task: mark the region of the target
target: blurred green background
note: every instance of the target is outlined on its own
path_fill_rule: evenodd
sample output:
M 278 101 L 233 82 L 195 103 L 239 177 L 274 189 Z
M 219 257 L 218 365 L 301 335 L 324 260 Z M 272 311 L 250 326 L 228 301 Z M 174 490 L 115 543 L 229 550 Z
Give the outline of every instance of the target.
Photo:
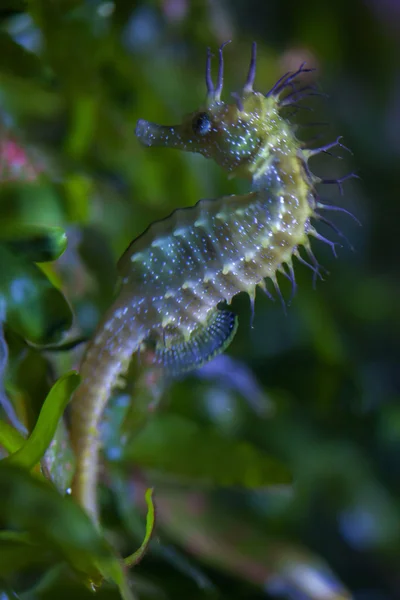
M 362 179 L 345 182 L 343 198 L 334 186 L 321 186 L 321 196 L 351 211 L 361 221 L 361 227 L 343 213 L 332 218 L 354 249 L 344 243 L 336 258 L 316 240 L 312 248 L 329 273 L 313 290 L 311 272 L 297 263 L 298 292 L 285 313 L 281 305 L 258 293 L 253 328 L 248 296 L 234 298 L 234 308 L 240 319 L 240 329 L 226 355 L 168 387 L 157 402 L 135 360 L 126 389 L 113 397 L 104 427 L 105 457 L 101 494 L 103 522 L 108 537 L 124 556 L 139 544 L 144 532 L 143 494 L 146 487 L 155 486 L 156 528 L 147 556 L 132 573 L 132 585 L 139 599 L 282 598 L 325 600 L 350 596 L 360 600 L 400 599 L 400 478 L 399 333 L 400 63 L 400 4 L 393 0 L 339 0 L 335 2 L 262 0 L 170 0 L 141 2 L 85 0 L 2 2 L 0 16 L 0 311 L 5 333 L 0 336 L 1 416 L 23 431 L 31 431 L 48 390 L 57 377 L 78 365 L 83 346 L 68 343 L 91 335 L 100 316 L 112 300 L 117 276 L 115 264 L 127 245 L 153 221 L 202 198 L 240 192 L 244 187 L 200 156 L 140 146 L 133 131 L 138 117 L 170 125 L 201 105 L 205 97 L 204 66 L 206 49 L 233 40 L 225 50 L 225 99 L 244 84 L 253 39 L 259 44 L 256 89 L 266 93 L 281 75 L 304 61 L 317 68 L 316 81 L 329 98 L 309 101 L 313 112 L 301 111 L 294 117 L 300 137 L 317 146 L 341 136 L 353 154 L 340 150 L 339 158 L 312 159 L 315 173 L 332 179 L 354 170 Z M 0 573 L 0 598 L 85 598 L 91 595 L 68 572 L 41 564 Z M 131 401 L 128 445 L 122 452 L 118 425 Z M 50 460 L 53 471 L 67 468 L 62 451 Z M 113 586 L 102 586 L 100 598 L 119 598 Z M 282 292 L 288 300 L 291 286 L 282 280 Z M 58 352 L 41 346 L 64 345 Z

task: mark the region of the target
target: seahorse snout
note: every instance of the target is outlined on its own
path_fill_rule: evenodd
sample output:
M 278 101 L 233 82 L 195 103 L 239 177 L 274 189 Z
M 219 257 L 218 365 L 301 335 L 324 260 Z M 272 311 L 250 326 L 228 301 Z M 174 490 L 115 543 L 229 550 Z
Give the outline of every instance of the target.
M 186 149 L 186 145 L 182 142 L 181 126 L 164 126 L 141 119 L 137 123 L 135 133 L 141 143 L 147 146 L 160 146 L 164 147 Z
M 136 126 L 135 133 L 141 143 L 147 146 L 151 146 L 154 139 L 154 135 L 151 130 L 153 129 L 152 124 L 144 119 L 139 119 Z

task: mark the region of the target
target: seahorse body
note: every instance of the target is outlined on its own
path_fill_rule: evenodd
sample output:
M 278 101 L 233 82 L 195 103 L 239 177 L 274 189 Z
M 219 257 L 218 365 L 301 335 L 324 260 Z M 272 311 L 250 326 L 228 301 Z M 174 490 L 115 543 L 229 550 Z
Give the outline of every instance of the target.
M 100 324 L 83 360 L 81 371 L 83 381 L 74 396 L 72 434 L 77 456 L 77 469 L 72 492 L 84 507 L 97 519 L 95 492 L 99 422 L 106 403 L 119 375 L 125 370 L 132 354 L 142 346 L 153 346 L 158 360 L 169 372 L 176 373 L 195 367 L 224 349 L 236 331 L 236 316 L 218 307 L 221 302 L 229 304 L 237 292 L 246 291 L 254 303 L 256 286 L 265 287 L 265 278 L 277 285 L 276 275 L 279 270 L 294 280 L 292 258 L 299 255 L 299 248 L 303 246 L 311 259 L 313 269 L 317 272 L 318 267 L 309 245 L 310 234 L 322 239 L 311 223 L 311 218 L 319 218 L 316 209 L 325 207 L 318 200 L 314 185 L 322 180 L 310 173 L 307 162 L 312 155 L 327 149 L 306 150 L 297 139 L 290 124 L 281 114 L 281 108 L 298 99 L 300 93 L 293 90 L 295 77 L 307 70 L 302 67 L 295 73 L 284 76 L 267 95 L 252 91 L 255 74 L 255 43 L 248 78 L 241 94 L 230 104 L 220 101 L 223 79 L 222 46 L 219 52 L 219 71 L 216 88 L 211 81 L 209 52 L 207 58 L 206 76 L 208 93 L 206 106 L 190 115 L 178 126 L 166 127 L 139 120 L 136 130 L 139 141 L 148 146 L 156 145 L 196 152 L 213 159 L 232 176 L 241 176 L 251 181 L 251 190 L 248 194 L 201 200 L 194 207 L 177 210 L 165 220 L 154 223 L 132 243 L 120 260 L 121 289 L 114 303 Z M 282 91 L 292 91 L 282 99 Z

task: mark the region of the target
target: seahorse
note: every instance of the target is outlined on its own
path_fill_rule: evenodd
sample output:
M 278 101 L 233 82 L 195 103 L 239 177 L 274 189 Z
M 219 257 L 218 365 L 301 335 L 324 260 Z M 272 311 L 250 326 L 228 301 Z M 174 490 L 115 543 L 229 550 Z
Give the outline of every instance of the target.
M 340 138 L 328 145 L 315 149 L 308 148 L 296 137 L 293 125 L 282 113 L 285 107 L 295 105 L 306 95 L 316 93 L 310 85 L 297 89 L 298 76 L 311 71 L 302 64 L 297 71 L 284 74 L 266 95 L 253 90 L 256 72 L 256 44 L 253 42 L 249 71 L 243 88 L 229 103 L 221 100 L 224 74 L 223 45 L 219 49 L 218 73 L 215 86 L 211 74 L 212 53 L 208 48 L 206 63 L 207 98 L 204 106 L 189 115 L 178 126 L 161 126 L 142 119 L 137 122 L 136 135 L 144 146 L 160 146 L 198 153 L 215 161 L 232 177 L 242 177 L 251 183 L 247 194 L 200 200 L 195 206 L 177 210 L 165 219 L 154 223 L 128 247 L 118 263 L 121 285 L 117 297 L 101 322 L 84 356 L 80 370 L 82 382 L 73 399 L 72 438 L 77 457 L 77 469 L 72 489 L 73 495 L 97 522 L 98 518 L 96 499 L 96 476 L 99 448 L 99 423 L 110 394 L 135 353 L 144 348 L 151 349 L 158 364 L 174 375 L 197 367 L 225 349 L 235 334 L 238 318 L 226 307 L 238 292 L 247 292 L 253 307 L 257 286 L 269 294 L 265 281 L 269 279 L 279 292 L 277 273 L 282 273 L 295 284 L 293 257 L 305 262 L 299 250 L 304 248 L 316 277 L 320 274 L 319 266 L 310 246 L 310 236 L 335 245 L 319 233 L 313 224 L 319 220 L 328 222 L 322 211 L 346 209 L 322 203 L 315 186 L 324 181 L 311 172 L 308 162 L 311 157 L 341 144 Z

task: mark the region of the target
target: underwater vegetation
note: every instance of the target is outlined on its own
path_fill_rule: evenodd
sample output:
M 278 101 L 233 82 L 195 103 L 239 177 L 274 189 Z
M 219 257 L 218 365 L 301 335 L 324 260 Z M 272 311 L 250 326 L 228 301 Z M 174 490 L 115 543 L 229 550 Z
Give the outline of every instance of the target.
M 329 20 L 311 1 L 304 5 L 252 2 L 245 8 L 238 3 L 143 2 L 134 7 L 112 2 L 67 0 L 58 6 L 41 1 L 2 8 L 0 79 L 0 311 L 0 598 L 125 598 L 306 598 L 316 600 L 351 598 L 395 598 L 398 593 L 399 523 L 397 479 L 398 330 L 396 220 L 398 141 L 394 67 L 396 21 L 389 8 L 359 1 L 345 11 L 332 6 Z M 352 48 L 343 42 L 352 31 Z M 377 59 L 385 68 L 370 70 Z

